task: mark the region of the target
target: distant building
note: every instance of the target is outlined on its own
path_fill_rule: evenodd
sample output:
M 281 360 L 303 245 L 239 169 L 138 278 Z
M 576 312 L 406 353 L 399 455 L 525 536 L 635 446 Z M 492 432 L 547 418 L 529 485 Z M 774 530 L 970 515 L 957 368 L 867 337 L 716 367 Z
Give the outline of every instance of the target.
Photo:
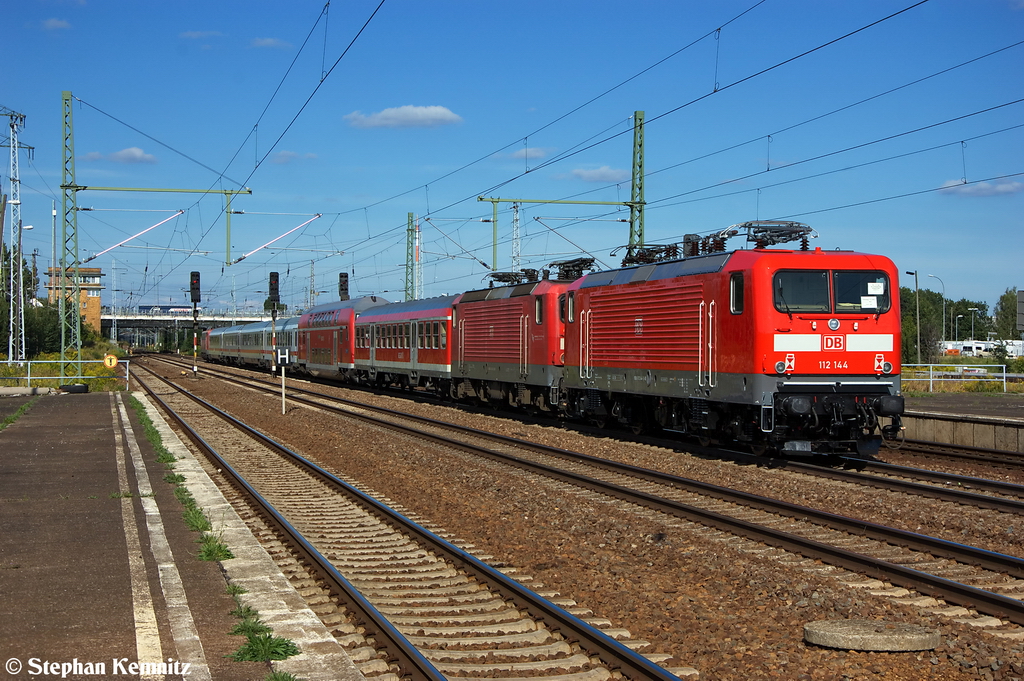
M 99 334 L 101 327 L 101 292 L 104 288 L 102 281 L 103 274 L 101 268 L 83 268 L 78 269 L 80 279 L 79 284 L 80 288 L 79 313 L 84 323 L 92 327 Z M 48 293 L 48 300 L 52 303 L 57 303 L 60 286 L 60 268 L 51 267 L 46 270 L 49 279 L 45 287 Z M 69 290 L 73 283 L 69 275 L 68 286 Z

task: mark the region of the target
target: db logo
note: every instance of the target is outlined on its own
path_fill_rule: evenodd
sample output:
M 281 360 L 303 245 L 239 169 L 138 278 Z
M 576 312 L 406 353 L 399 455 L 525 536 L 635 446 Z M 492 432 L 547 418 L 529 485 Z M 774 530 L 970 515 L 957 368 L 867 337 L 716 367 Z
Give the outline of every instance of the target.
M 823 338 L 823 349 L 836 351 L 845 349 L 845 336 L 841 335 L 825 335 Z

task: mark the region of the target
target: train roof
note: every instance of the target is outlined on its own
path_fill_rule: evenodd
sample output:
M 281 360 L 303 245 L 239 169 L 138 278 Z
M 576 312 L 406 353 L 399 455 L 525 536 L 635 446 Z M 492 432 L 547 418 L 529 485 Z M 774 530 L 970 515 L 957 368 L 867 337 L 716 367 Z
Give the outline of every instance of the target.
M 542 293 L 554 284 L 559 284 L 566 286 L 573 282 L 569 280 L 559 280 L 543 279 L 541 280 L 491 288 L 469 291 L 461 295 L 460 303 L 509 298 L 529 295 L 535 293 Z
M 355 298 L 344 301 L 335 301 L 315 306 L 303 312 L 302 316 L 343 309 L 353 309 L 356 314 L 360 314 L 364 311 L 377 306 L 391 304 L 388 300 L 382 297 L 372 295 Z
M 392 303 L 385 306 L 377 307 L 361 314 L 359 318 L 359 322 L 374 321 L 385 321 L 395 318 L 423 317 L 439 316 L 450 313 L 453 304 L 459 296 L 441 296 L 431 298 Z
M 709 273 L 721 271 L 736 251 L 714 253 L 658 263 L 638 265 L 616 270 L 609 270 L 585 275 L 580 279 L 579 289 L 611 285 L 620 285 L 635 282 L 661 280 L 683 276 Z

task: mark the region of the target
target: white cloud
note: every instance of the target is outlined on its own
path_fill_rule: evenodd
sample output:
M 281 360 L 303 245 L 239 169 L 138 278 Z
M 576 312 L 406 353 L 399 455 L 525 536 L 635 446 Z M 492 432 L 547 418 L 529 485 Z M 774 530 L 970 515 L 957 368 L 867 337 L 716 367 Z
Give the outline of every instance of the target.
M 1024 191 L 1024 183 L 1003 181 L 993 184 L 985 182 L 966 184 L 958 180 L 950 180 L 943 184 L 942 193 L 976 197 L 984 197 L 1010 195 Z
M 606 165 L 596 169 L 574 169 L 571 174 L 578 179 L 588 182 L 617 183 L 630 179 L 630 171 L 622 169 L 613 169 Z
M 273 48 L 286 49 L 291 47 L 291 44 L 285 41 L 275 38 L 255 38 L 250 42 L 250 47 L 259 48 Z
M 443 106 L 420 106 L 407 105 L 398 107 L 388 108 L 376 113 L 365 115 L 358 110 L 343 117 L 354 127 L 362 128 L 387 127 L 391 128 L 410 127 L 434 127 L 462 122 L 462 118 Z
M 54 30 L 67 29 L 71 28 L 71 24 L 66 20 L 51 18 L 42 22 L 43 29 L 48 30 Z
M 283 165 L 299 159 L 308 160 L 316 159 L 317 155 L 313 153 L 300 154 L 296 152 L 287 150 L 282 150 L 274 155 L 271 160 L 273 163 Z
M 77 160 L 84 161 L 96 161 L 101 160 L 105 157 L 102 153 L 93 151 L 95 152 L 90 152 L 84 155 L 76 156 Z
M 158 161 L 155 156 L 144 152 L 141 148 L 135 147 L 130 147 L 111 154 L 107 158 L 112 161 L 120 163 L 131 164 L 141 163 L 154 164 Z
M 519 149 L 511 154 L 512 158 L 521 159 L 527 158 L 530 159 L 541 159 L 546 157 L 555 150 L 552 148 L 540 147 L 530 148 Z
M 223 35 L 223 33 L 216 31 L 187 31 L 179 34 L 179 38 L 188 39 L 194 39 L 198 40 L 213 37 L 218 37 Z

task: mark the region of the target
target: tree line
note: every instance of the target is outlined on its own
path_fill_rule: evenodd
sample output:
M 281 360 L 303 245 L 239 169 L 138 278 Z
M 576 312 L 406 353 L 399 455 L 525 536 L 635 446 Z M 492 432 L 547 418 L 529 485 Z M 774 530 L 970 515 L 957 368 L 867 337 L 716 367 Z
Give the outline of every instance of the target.
M 900 287 L 902 340 L 902 362 L 907 363 L 917 363 L 917 313 L 918 295 L 920 306 L 920 359 L 922 363 L 935 363 L 942 360 L 941 341 L 988 340 L 1017 340 L 1021 339 L 1021 332 L 1016 330 L 1017 310 L 1017 287 L 1006 288 L 990 314 L 988 303 L 962 298 L 956 301 L 946 299 L 939 293 L 926 289 L 916 290 L 908 287 Z

